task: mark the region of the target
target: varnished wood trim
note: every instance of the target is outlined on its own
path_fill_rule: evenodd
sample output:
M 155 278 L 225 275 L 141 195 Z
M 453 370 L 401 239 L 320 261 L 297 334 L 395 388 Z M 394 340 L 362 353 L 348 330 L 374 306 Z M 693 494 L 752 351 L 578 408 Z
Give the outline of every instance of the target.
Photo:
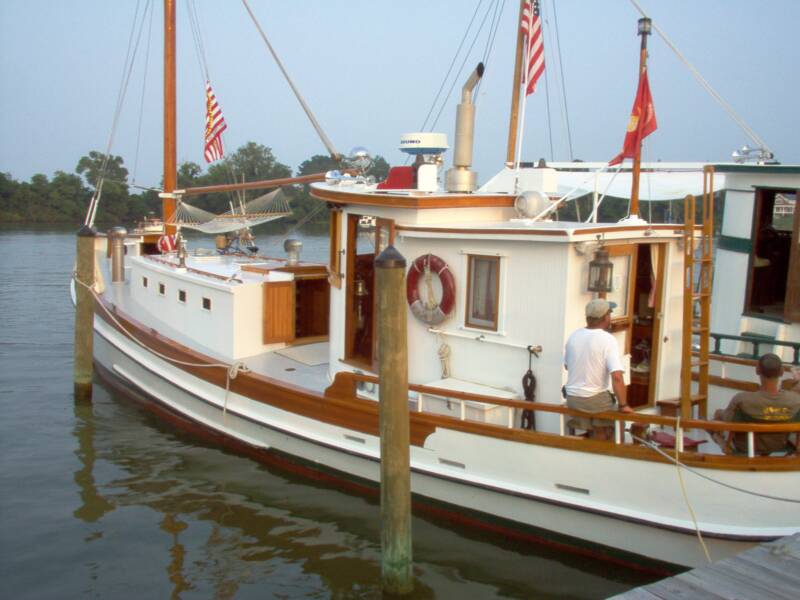
M 182 190 L 182 195 L 187 196 L 243 190 L 263 189 L 279 187 L 286 185 L 317 182 L 325 180 L 326 173 L 315 173 L 315 174 L 293 177 L 228 184 L 215 185 L 198 187 L 192 187 Z
M 470 194 L 402 195 L 375 192 L 369 193 L 355 193 L 311 187 L 311 195 L 320 200 L 352 205 L 378 206 L 396 208 L 432 209 L 447 208 L 514 207 L 515 195 L 503 194 L 488 195 Z
M 673 224 L 656 224 L 652 225 L 638 225 L 634 226 L 630 225 L 601 227 L 573 230 L 573 235 L 594 234 L 624 232 L 646 231 L 650 230 L 663 231 L 671 231 L 676 235 L 682 235 L 683 231 L 681 228 Z
M 418 226 L 398 225 L 395 229 L 399 232 L 412 232 L 441 233 L 467 235 L 529 235 L 542 236 L 565 237 L 569 236 L 567 230 L 561 230 L 543 229 L 539 230 L 523 229 L 499 229 L 457 228 Z
M 714 361 L 749 366 L 755 368 L 758 362 L 756 359 L 716 354 L 709 354 L 709 360 Z M 791 372 L 793 367 L 788 364 L 784 364 L 783 369 L 786 373 Z M 692 352 L 693 356 L 699 356 L 698 352 Z
M 241 374 L 230 382 L 231 391 L 256 401 L 322 422 L 375 436 L 379 435 L 377 402 L 356 398 L 355 391 L 356 379 L 377 382 L 377 377 L 340 372 L 324 395 L 253 372 Z M 411 445 L 423 447 L 426 439 L 439 427 L 495 438 L 568 450 L 655 462 L 668 461 L 648 448 L 539 432 L 508 428 L 427 413 L 411 412 L 410 417 Z M 685 464 L 697 467 L 732 470 L 786 471 L 800 470 L 800 457 L 746 457 L 685 452 L 679 456 Z M 216 364 L 215 360 L 167 338 L 116 310 L 115 317 L 147 347 L 173 359 L 204 365 Z M 554 413 L 579 414 L 565 407 L 547 404 L 522 402 L 414 385 L 410 385 L 411 390 L 431 390 L 445 396 L 483 401 L 494 404 Z M 682 420 L 683 429 L 697 428 L 716 430 L 775 432 L 796 430 L 800 425 L 770 425 Z M 226 383 L 226 369 L 197 366 L 176 365 L 183 371 L 223 389 Z M 665 417 L 615 413 L 597 413 L 598 417 L 611 420 L 623 419 L 631 422 L 674 425 L 675 420 Z M 101 306 L 96 306 L 96 314 L 115 329 L 120 330 Z M 113 305 L 102 299 L 103 305 L 111 311 Z

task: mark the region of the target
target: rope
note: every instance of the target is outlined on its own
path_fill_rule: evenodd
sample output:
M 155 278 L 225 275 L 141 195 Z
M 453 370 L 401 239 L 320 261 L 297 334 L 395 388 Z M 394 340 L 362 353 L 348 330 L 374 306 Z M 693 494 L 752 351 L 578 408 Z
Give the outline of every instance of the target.
M 684 464 L 663 451 L 657 446 L 650 441 L 637 437 L 631 433 L 631 437 L 645 446 L 651 449 L 670 461 L 676 464 L 697 476 L 716 484 L 738 492 L 770 500 L 800 504 L 800 498 L 789 498 L 764 494 L 729 484 L 718 480 L 702 473 Z
M 689 69 L 691 73 L 700 84 L 722 107 L 725 111 L 753 142 L 761 148 L 773 154 L 763 139 L 753 131 L 730 105 L 703 77 L 699 72 L 684 56 L 655 22 L 653 21 L 652 26 L 666 44 L 676 55 L 681 62 Z M 644 18 L 648 16 L 636 0 L 630 0 L 634 7 Z
M 142 80 L 142 90 L 140 102 L 137 131 L 136 146 L 132 174 L 132 185 L 134 185 L 136 180 L 136 175 L 138 167 L 139 154 L 141 146 L 141 137 L 146 89 L 147 76 L 149 68 L 149 59 L 152 36 L 152 28 L 154 11 L 151 10 L 148 25 L 148 29 L 147 44 L 145 52 L 145 59 Z
M 311 111 L 300 94 L 282 63 L 278 57 L 246 0 L 241 0 L 258 31 L 261 37 L 292 90 L 332 158 L 338 160 L 341 156 L 335 148 L 330 140 L 324 132 Z
M 495 1 L 495 11 L 492 16 L 492 21 L 489 28 L 489 35 L 487 39 L 487 45 L 485 49 L 482 62 L 483 62 L 485 67 L 488 67 L 490 58 L 493 50 L 496 37 L 501 22 L 501 18 L 504 11 L 506 0 L 502 0 L 502 4 Z M 478 83 L 475 89 L 476 104 L 479 97 L 479 94 L 484 78 L 481 78 Z
M 675 464 L 681 491 L 686 505 L 692 519 L 698 540 L 702 548 L 706 558 L 709 563 L 713 562 L 700 530 L 695 513 L 688 496 L 682 474 L 679 458 L 678 444 L 676 438 L 675 449 Z M 681 417 L 678 413 L 675 427 L 676 435 L 683 435 L 680 428 L 680 421 Z
M 149 352 L 162 359 L 177 365 L 199 368 L 223 368 L 226 372 L 225 396 L 223 404 L 223 419 L 226 419 L 228 401 L 230 389 L 230 382 L 237 377 L 239 373 L 247 373 L 251 371 L 244 361 L 236 361 L 230 365 L 225 363 L 193 363 L 176 359 L 159 352 L 151 348 L 137 338 L 127 329 L 122 324 L 110 310 L 104 304 L 101 297 L 92 285 L 87 284 L 79 279 L 75 270 L 71 276 L 75 282 L 87 289 L 98 302 L 97 303 L 103 310 L 108 317 L 115 323 L 124 334 L 137 344 Z
M 450 365 L 451 348 L 440 334 L 436 334 L 440 341 L 440 345 L 437 352 L 441 365 L 442 380 L 443 379 L 449 378 L 451 374 Z

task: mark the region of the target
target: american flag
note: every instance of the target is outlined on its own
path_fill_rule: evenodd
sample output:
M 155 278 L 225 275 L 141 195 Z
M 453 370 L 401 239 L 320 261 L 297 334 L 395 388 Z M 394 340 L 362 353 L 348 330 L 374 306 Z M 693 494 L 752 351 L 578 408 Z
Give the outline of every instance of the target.
M 541 20 L 538 0 L 525 2 L 520 28 L 526 39 L 526 51 L 527 63 L 524 68 L 522 83 L 526 85 L 525 94 L 530 96 L 535 90 L 535 84 L 545 69 Z
M 209 81 L 206 81 L 206 106 L 205 149 L 204 155 L 206 162 L 210 163 L 223 157 L 224 153 L 222 138 L 222 133 L 227 127 Z

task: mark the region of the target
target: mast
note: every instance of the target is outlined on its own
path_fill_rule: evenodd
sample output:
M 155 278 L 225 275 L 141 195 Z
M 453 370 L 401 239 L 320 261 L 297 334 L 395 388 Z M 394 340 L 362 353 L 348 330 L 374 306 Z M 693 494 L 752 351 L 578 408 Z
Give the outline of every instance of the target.
M 642 138 L 640 136 L 637 141 L 633 166 L 630 211 L 630 215 L 638 217 L 639 207 L 639 188 Z M 646 72 L 647 50 L 647 38 L 651 31 L 651 20 L 645 17 L 638 20 L 638 32 L 641 37 L 639 75 L 639 82 Z M 640 119 L 644 116 L 640 114 Z
M 177 184 L 176 114 L 176 57 L 175 0 L 164 0 L 164 137 L 163 160 L 163 182 L 162 211 L 166 235 L 173 235 L 176 229 L 174 225 L 165 225 L 169 218 L 174 214 L 176 207 L 176 201 L 172 194 Z
M 516 149 L 519 109 L 520 86 L 522 65 L 523 35 L 522 30 L 519 26 L 522 20 L 526 0 L 521 0 L 517 28 L 518 33 L 516 51 L 512 90 L 509 129 L 508 137 L 506 165 L 510 167 L 514 165 L 516 158 Z

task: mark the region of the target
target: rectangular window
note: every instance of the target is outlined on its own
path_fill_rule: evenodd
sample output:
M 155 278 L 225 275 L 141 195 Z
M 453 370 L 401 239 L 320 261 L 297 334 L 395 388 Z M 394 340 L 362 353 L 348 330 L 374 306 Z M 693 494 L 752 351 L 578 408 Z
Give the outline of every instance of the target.
M 182 303 L 186 303 L 186 291 L 184 290 L 179 290 L 178 293 L 178 301 Z
M 468 260 L 468 279 L 467 304 L 465 326 L 497 331 L 498 325 L 499 299 L 499 281 L 500 257 L 469 255 Z
M 165 296 L 165 284 L 161 283 L 159 283 L 159 294 L 163 296 L 164 294 Z
M 145 288 L 149 287 L 148 286 L 148 278 L 144 276 L 142 278 L 142 286 Z
M 202 309 L 210 311 L 211 309 L 211 299 L 203 296 L 202 301 Z

